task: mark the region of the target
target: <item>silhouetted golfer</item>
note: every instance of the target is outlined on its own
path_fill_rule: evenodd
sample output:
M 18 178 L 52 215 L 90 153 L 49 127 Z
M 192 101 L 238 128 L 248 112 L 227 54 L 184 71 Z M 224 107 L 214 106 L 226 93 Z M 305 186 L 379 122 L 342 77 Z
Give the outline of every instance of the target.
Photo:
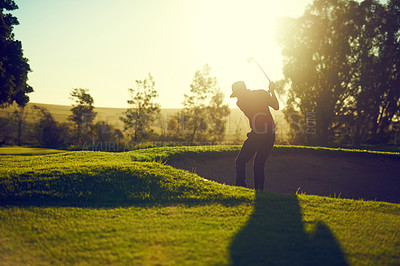
M 239 186 L 247 187 L 245 175 L 246 163 L 256 154 L 254 161 L 254 175 L 255 189 L 263 191 L 265 179 L 264 170 L 265 163 L 275 142 L 275 124 L 269 109 L 270 106 L 275 110 L 279 110 L 279 103 L 274 91 L 275 87 L 274 83 L 269 83 L 269 91 L 262 90 L 249 90 L 243 81 L 238 81 L 232 84 L 232 94 L 230 97 L 237 97 L 237 105 L 249 120 L 251 129 L 236 159 L 236 185 Z

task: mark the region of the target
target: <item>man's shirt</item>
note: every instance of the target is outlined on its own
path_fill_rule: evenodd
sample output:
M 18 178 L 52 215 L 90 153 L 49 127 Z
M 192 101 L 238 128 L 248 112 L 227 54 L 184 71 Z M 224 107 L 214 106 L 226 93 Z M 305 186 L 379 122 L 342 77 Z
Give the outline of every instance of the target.
M 267 91 L 260 89 L 262 90 L 249 90 L 244 94 L 238 97 L 237 105 L 246 116 L 249 120 L 250 125 L 251 129 L 257 133 L 266 133 L 270 130 L 275 129 L 275 124 L 272 116 L 270 112 L 269 107 L 273 99 L 271 95 Z

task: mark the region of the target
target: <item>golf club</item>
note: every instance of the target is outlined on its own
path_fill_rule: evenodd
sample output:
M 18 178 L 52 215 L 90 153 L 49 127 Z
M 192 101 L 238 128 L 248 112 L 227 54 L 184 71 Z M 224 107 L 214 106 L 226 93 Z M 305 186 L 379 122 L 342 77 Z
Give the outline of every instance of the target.
M 270 83 L 272 82 L 269 78 L 265 72 L 259 64 L 255 59 L 256 58 L 251 57 L 246 61 L 249 63 L 253 61 L 254 61 L 264 74 L 267 78 Z

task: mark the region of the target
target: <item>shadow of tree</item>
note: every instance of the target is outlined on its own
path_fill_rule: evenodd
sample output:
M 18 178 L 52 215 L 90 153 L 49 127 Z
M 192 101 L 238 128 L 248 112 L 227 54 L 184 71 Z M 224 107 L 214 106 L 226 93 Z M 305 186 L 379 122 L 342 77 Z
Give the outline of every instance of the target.
M 235 237 L 230 247 L 231 259 L 233 265 L 347 265 L 346 261 L 339 244 L 326 225 L 320 221 L 313 222 L 305 224 L 302 220 L 301 209 L 296 195 L 283 195 L 261 192 L 256 191 L 255 209 L 248 222 Z M 305 228 L 311 229 L 306 231 Z

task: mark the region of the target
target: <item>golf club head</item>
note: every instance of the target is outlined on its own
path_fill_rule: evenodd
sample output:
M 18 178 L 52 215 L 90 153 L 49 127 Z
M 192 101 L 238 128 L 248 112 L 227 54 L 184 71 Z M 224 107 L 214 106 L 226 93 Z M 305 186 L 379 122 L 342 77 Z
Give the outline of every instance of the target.
M 251 57 L 247 59 L 248 64 L 249 63 L 253 61 L 254 59 L 255 58 Z

